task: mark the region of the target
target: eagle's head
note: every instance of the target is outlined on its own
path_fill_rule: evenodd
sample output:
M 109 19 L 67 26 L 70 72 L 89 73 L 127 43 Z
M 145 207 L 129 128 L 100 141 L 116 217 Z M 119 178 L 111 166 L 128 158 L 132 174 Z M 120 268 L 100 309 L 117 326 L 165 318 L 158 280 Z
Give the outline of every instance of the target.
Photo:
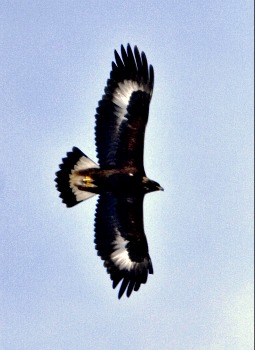
M 155 181 L 151 180 L 145 176 L 142 179 L 143 188 L 146 194 L 147 193 L 155 191 L 160 191 L 158 190 L 162 191 L 165 190 Z

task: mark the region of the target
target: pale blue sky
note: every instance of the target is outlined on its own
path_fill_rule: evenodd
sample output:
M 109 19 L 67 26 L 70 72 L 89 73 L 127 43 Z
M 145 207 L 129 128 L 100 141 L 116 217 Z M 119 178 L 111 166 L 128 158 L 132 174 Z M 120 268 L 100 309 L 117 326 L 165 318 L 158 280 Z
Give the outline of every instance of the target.
M 246 1 L 92 1 L 18 1 L 2 0 L 0 6 L 0 116 L 0 153 L 1 261 L 0 350 L 120 350 L 205 350 L 252 350 L 253 266 L 253 153 L 253 1 Z M 129 43 L 144 51 L 155 70 L 155 85 L 145 143 L 145 163 L 147 175 L 161 184 L 166 191 L 147 195 L 145 202 L 145 227 L 155 273 L 141 289 L 129 298 L 117 299 L 117 291 L 112 290 L 110 280 L 94 248 L 93 228 L 96 197 L 70 210 L 63 205 L 54 186 L 54 175 L 62 158 L 75 144 L 96 161 L 94 138 L 94 114 L 110 71 L 114 49 Z

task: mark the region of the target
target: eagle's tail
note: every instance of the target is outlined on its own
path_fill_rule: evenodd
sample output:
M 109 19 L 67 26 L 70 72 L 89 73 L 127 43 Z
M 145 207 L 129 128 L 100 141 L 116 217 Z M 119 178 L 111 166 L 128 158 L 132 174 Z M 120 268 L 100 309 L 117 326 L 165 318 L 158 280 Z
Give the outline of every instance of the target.
M 76 147 L 73 147 L 72 151 L 67 153 L 67 157 L 62 159 L 63 163 L 59 165 L 60 169 L 56 174 L 56 180 L 55 178 L 56 186 L 62 199 L 63 203 L 65 203 L 67 207 L 71 207 L 95 195 L 95 193 L 83 190 L 80 188 L 84 187 L 84 176 L 78 174 L 78 170 L 85 170 L 91 168 L 99 168 L 99 166 L 95 163 Z

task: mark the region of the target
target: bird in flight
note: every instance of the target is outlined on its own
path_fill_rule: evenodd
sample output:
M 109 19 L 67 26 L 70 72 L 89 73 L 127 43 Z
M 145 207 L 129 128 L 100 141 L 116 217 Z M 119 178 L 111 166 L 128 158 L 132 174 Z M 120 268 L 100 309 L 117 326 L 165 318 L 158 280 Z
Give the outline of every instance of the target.
M 136 45 L 133 50 L 128 43 L 126 50 L 122 44 L 120 56 L 115 49 L 115 62 L 112 62 L 112 69 L 101 100 L 99 101 L 96 116 L 95 136 L 98 165 L 76 147 L 63 158 L 56 176 L 56 186 L 64 203 L 67 207 L 71 207 L 95 195 L 99 195 L 95 217 L 95 246 L 113 283 L 113 289 L 121 282 L 118 297 L 121 298 L 124 293 L 129 297 L 133 291 L 138 291 L 141 285 L 146 283 L 148 274 L 154 274 L 143 223 L 143 202 L 145 194 L 163 189 L 158 183 L 149 179 L 146 175 L 143 162 L 145 128 L 148 120 L 149 108 L 153 90 L 154 78 L 154 71 L 152 65 L 148 65 L 144 52 L 139 52 Z

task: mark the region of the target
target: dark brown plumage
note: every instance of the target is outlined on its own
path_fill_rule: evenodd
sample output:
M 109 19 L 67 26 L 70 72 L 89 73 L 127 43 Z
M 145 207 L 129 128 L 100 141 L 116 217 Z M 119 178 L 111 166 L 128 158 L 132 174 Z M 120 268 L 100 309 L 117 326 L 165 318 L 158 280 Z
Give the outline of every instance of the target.
M 148 273 L 152 274 L 153 270 L 143 225 L 143 200 L 145 194 L 153 191 L 162 190 L 159 184 L 147 178 L 145 172 L 143 163 L 144 143 L 144 137 L 149 111 L 149 106 L 152 94 L 154 81 L 154 74 L 153 67 L 148 65 L 145 54 L 140 52 L 135 45 L 133 52 L 129 44 L 126 50 L 121 45 L 121 57 L 115 50 L 115 62 L 112 62 L 112 69 L 102 98 L 97 109 L 95 134 L 96 138 L 96 146 L 99 164 L 97 165 L 77 148 L 68 153 L 56 175 L 56 186 L 64 203 L 69 207 L 71 207 L 96 194 L 100 195 L 98 200 L 95 219 L 95 240 L 96 248 L 113 282 L 114 288 L 122 281 L 119 293 L 119 299 L 126 290 L 128 298 L 133 290 L 137 291 L 141 285 L 147 282 Z

